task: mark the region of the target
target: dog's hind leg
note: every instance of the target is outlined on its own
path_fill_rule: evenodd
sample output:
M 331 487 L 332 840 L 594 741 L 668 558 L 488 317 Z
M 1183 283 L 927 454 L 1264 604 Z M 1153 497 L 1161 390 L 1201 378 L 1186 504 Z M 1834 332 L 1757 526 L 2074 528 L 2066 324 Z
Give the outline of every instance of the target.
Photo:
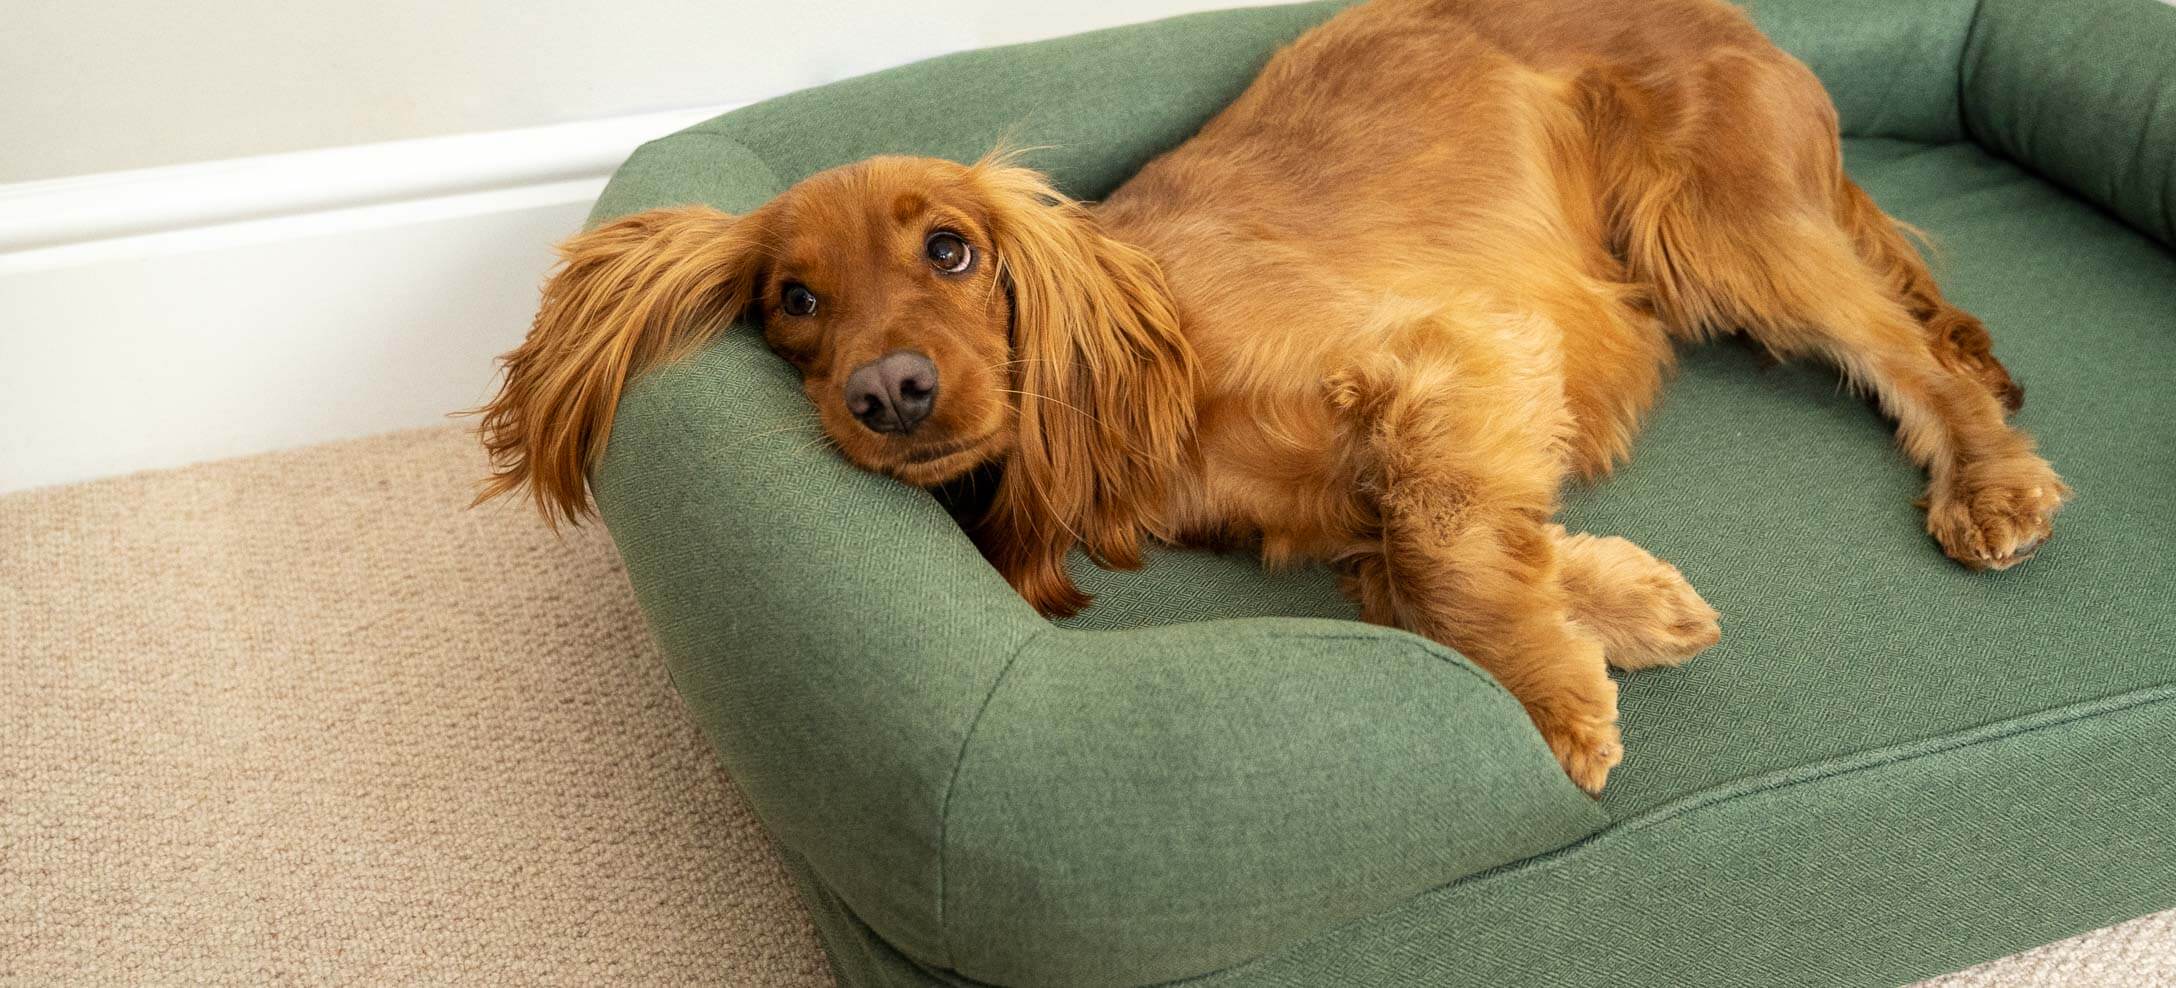
M 1878 273 L 1862 262 L 1846 233 L 1828 218 L 1809 215 L 1746 230 L 1744 240 L 1765 243 L 1763 249 L 1735 251 L 1716 243 L 1681 253 L 1704 261 L 1693 267 L 1728 318 L 1779 357 L 1816 356 L 1834 363 L 1853 383 L 1872 392 L 1885 412 L 1895 420 L 1901 447 L 1928 472 L 1926 528 L 1948 556 L 1973 569 L 2005 569 L 2028 558 L 2050 534 L 2053 517 L 2071 492 L 2023 434 L 2007 424 L 2003 401 L 1982 377 L 1941 359 L 1926 329 Z
M 1923 326 L 1856 255 L 1842 230 L 1807 219 L 1797 224 L 1776 224 L 1767 250 L 1714 258 L 1725 305 L 1736 323 L 1778 357 L 1817 356 L 1836 364 L 1852 382 L 1872 392 L 1885 412 L 1895 420 L 1901 447 L 1929 476 L 1924 502 L 1927 530 L 1950 557 L 1974 569 L 2005 569 L 2030 557 L 2051 532 L 2052 520 L 2070 491 L 2025 435 L 2007 425 L 2003 402 L 1983 379 L 1940 360 Z
M 1717 59 L 1703 69 L 1706 100 L 1667 136 L 1619 140 L 1608 159 L 1617 172 L 1614 236 L 1632 275 L 1649 288 L 1658 312 L 1676 333 L 1688 336 L 1743 330 L 1779 357 L 1814 356 L 1833 362 L 1895 419 L 1902 448 L 1928 472 L 1926 528 L 1949 556 L 1973 569 L 2003 569 L 2027 559 L 2051 533 L 2052 518 L 2070 492 L 2024 435 L 2005 422 L 2005 406 L 2019 397 L 1976 320 L 1941 299 L 1923 265 L 1889 220 L 1842 174 L 1833 112 L 1817 81 L 1798 62 L 1734 57 Z
M 1624 538 L 1566 532 L 1561 526 L 1550 526 L 1560 563 L 1562 583 L 1569 595 L 1571 618 L 1599 637 L 1609 666 L 1629 670 L 1678 665 L 1720 640 L 1719 614 L 1704 600 L 1677 569 Z
M 1836 205 L 1840 225 L 1853 240 L 1859 257 L 1924 329 L 1931 353 L 1946 369 L 1978 379 L 2009 413 L 2021 409 L 2025 392 L 1993 354 L 1991 337 L 1979 319 L 1947 300 L 1939 290 L 1931 271 L 1900 225 L 1886 215 L 1856 183 L 1841 179 Z

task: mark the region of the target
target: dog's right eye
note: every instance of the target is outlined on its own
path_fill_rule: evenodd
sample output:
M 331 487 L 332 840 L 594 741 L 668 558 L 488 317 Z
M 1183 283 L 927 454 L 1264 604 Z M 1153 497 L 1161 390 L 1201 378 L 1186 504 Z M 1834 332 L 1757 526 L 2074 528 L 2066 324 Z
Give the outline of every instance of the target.
M 816 296 L 804 286 L 798 283 L 788 283 L 782 288 L 781 299 L 782 309 L 789 315 L 803 317 L 813 314 L 817 310 L 818 301 Z

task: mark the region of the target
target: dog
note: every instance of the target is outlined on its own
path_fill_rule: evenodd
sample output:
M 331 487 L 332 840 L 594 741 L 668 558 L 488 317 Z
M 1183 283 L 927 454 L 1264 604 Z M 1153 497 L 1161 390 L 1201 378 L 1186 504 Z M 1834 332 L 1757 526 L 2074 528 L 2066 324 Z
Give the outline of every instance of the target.
M 589 510 L 585 473 L 606 443 L 625 382 L 748 316 L 801 377 L 826 433 L 849 462 L 925 487 L 995 464 L 1002 478 L 972 537 L 1015 589 L 1045 614 L 1068 615 L 1089 604 L 1063 566 L 1074 548 L 1105 567 L 1137 567 L 1144 543 L 1257 546 L 1266 565 L 1312 559 L 1334 567 L 1366 618 L 1443 642 L 1492 673 L 1520 702 L 1574 783 L 1597 793 L 1622 755 L 1610 669 L 1676 665 L 1719 640 L 1718 617 L 1676 569 L 1623 539 L 1571 533 L 1552 522 L 1564 483 L 1601 477 L 1625 457 L 1672 364 L 1674 344 L 1740 333 L 1776 357 L 1828 360 L 1895 420 L 1902 451 L 1927 472 L 1926 528 L 1947 555 L 1972 569 L 2003 570 L 2033 555 L 2071 491 L 2006 417 L 2023 399 L 1978 320 L 1945 300 L 1911 240 L 1842 170 L 1836 112 L 1815 76 L 1721 0 L 1378 0 L 1342 12 L 1279 51 L 1237 100 L 1098 204 L 1079 203 L 1004 154 L 971 163 L 883 156 L 813 175 L 744 216 L 696 206 L 640 212 L 573 237 L 479 430 L 494 465 L 483 498 L 526 488 L 549 520 L 579 521 Z

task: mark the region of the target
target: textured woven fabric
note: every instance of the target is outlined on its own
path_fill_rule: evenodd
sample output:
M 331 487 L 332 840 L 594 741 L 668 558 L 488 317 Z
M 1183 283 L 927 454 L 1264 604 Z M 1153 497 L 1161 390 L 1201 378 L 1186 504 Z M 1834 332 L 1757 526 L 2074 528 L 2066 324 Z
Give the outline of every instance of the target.
M 1965 3 L 1890 5 L 1764 0 L 1754 14 L 1835 88 L 1848 134 L 1847 165 L 1885 207 L 1941 239 L 1944 289 L 1984 319 L 2032 397 L 2020 417 L 2081 494 L 2038 559 L 2008 574 L 1969 574 L 1939 555 L 1912 503 L 1924 481 L 1894 451 L 1890 427 L 1821 367 L 1768 368 L 1729 344 L 1691 351 L 1627 468 L 1569 503 L 1571 527 L 1627 536 L 1679 565 L 1724 616 L 1724 642 L 1687 667 L 1625 678 L 1626 761 L 1599 804 L 1572 797 L 1529 728 L 1484 679 L 1441 674 L 1385 688 L 1413 638 L 1379 631 L 1351 647 L 1223 647 L 1278 626 L 1245 618 L 1350 616 L 1324 573 L 1263 574 L 1246 559 L 1164 551 L 1139 573 L 1078 572 L 1102 602 L 1056 631 L 1021 608 L 932 498 L 850 469 L 826 450 L 790 371 L 742 331 L 634 387 L 598 480 L 601 503 L 683 692 L 796 866 L 844 972 L 881 981 L 965 976 L 1010 983 L 1131 984 L 1195 975 L 1291 984 L 1579 979 L 1554 964 L 1666 983 L 1731 983 L 1715 940 L 1762 945 L 1764 978 L 1873 984 L 1923 975 L 2162 906 L 2176 896 L 2176 855 L 2116 868 L 2175 801 L 2137 743 L 2166 733 L 2165 704 L 2120 705 L 2176 683 L 2176 434 L 2151 425 L 2176 419 L 2176 262 L 2163 246 L 1960 136 L 1989 107 L 1958 96 L 2004 57 Z M 754 106 L 649 146 L 606 193 L 595 215 L 684 200 L 744 209 L 817 168 L 885 151 L 972 157 L 1002 140 L 1060 147 L 1036 159 L 1075 194 L 1095 195 L 1215 111 L 1275 46 L 1329 11 L 1319 5 L 1219 14 L 935 61 Z M 2071 157 L 2113 175 L 2151 168 L 2114 127 L 2077 132 L 2098 144 Z M 2025 875 L 2050 893 L 2005 915 L 1985 905 Z M 2176 28 L 2156 15 L 2116 49 L 2167 50 Z M 1198 670 L 1154 646 L 1199 635 Z M 1691 898 L 1680 934 L 1662 922 L 1674 888 Z M 1330 744 L 1373 754 L 1340 777 Z M 2135 75 L 2143 54 L 2075 71 Z M 1577 872 L 1591 901 L 1553 890 Z M 1985 835 L 2008 812 L 2027 829 Z M 1471 669 L 1439 648 L 1437 670 Z M 1900 861 L 1899 834 L 1925 852 Z
M 851 467 L 823 448 L 792 371 L 743 333 L 652 376 L 623 404 L 596 492 L 678 684 L 768 825 L 855 914 L 912 959 L 986 979 L 1051 981 L 1092 962 L 1128 982 L 1158 981 L 1220 968 L 1333 922 L 1391 905 L 1433 884 L 1560 846 L 1602 825 L 1602 814 L 1563 777 L 1516 702 L 1464 659 L 1410 635 L 1348 623 L 1260 622 L 1101 632 L 1054 629 L 1026 609 L 929 496 Z
M 676 681 L 766 822 L 903 951 L 932 960 L 948 956 L 938 904 L 943 803 L 970 726 L 1012 654 L 1045 625 L 987 565 L 929 496 L 849 467 L 824 447 L 790 369 L 741 335 L 652 377 L 623 404 L 595 492 Z
M 2176 988 L 2176 912 L 2164 912 L 2071 938 L 1921 983 L 1921 988 Z
M 1867 753 L 1709 792 L 1633 817 L 1581 845 L 1418 897 L 1397 909 L 1307 941 L 1203 984 L 1310 986 L 1330 985 L 1537 984 L 1564 987 L 1642 985 L 1877 986 L 1933 974 L 1962 962 L 2166 905 L 2176 874 L 2166 835 L 2176 831 L 2176 776 L 2137 752 L 2138 739 L 2176 731 L 2176 686 L 1999 725 L 1954 738 Z
M 0 498 L 0 986 L 183 985 L 711 984 L 819 988 L 832 979 L 768 841 L 672 691 L 609 541 L 593 529 L 554 539 L 524 504 L 465 509 L 487 464 L 469 428 L 455 426 Z
M 2048 176 L 2172 246 L 2176 246 L 2176 111 L 2176 63 L 2168 39 L 2176 36 L 2176 5 L 2136 0 L 1985 0 L 1963 61 L 1961 101 L 1967 128 L 1975 141 Z
M 1963 136 L 1958 100 L 1959 66 L 1979 0 L 1827 0 L 1745 0 L 1740 4 L 1773 40 L 1817 72 L 1836 107 L 1845 134 L 1933 142 L 1956 141 Z
M 825 988 L 835 981 L 766 837 L 673 696 L 611 547 L 596 529 L 553 539 L 530 513 L 515 506 L 462 510 L 484 460 L 465 427 L 451 427 L 0 498 L 0 984 L 29 986 L 179 984 L 701 984 Z M 2166 912 L 1941 978 L 1928 988 L 2168 988 L 2176 985 L 2176 912 Z
M 2138 757 L 2138 740 L 2176 729 L 2176 688 L 2163 688 L 1987 727 L 1961 736 L 1871 752 L 1702 794 L 1633 818 L 1565 850 L 1461 881 L 1188 985 L 1315 988 L 1319 986 L 1526 985 L 1887 986 L 1950 968 L 2020 942 L 2040 942 L 2165 903 L 2176 878 L 2165 835 L 2176 827 L 2176 779 L 2156 759 Z M 805 884 L 843 982 L 872 985 L 968 984 L 912 965 L 861 925 L 829 894 Z M 2128 988 L 2171 977 L 2150 964 L 2105 981 L 2057 982 Z M 2032 968 L 1990 965 L 2002 977 Z
M 1083 971 L 1106 983 L 1142 983 L 1243 961 L 1333 923 L 1353 919 L 1424 891 L 1442 875 L 1470 874 L 1562 846 L 1600 826 L 1601 814 L 1569 788 L 1511 697 L 1475 668 L 1414 639 L 1347 622 L 1198 622 L 1122 632 L 1048 633 L 1023 650 L 989 700 L 956 772 L 947 822 L 945 917 L 953 939 L 953 968 L 999 984 L 1078 981 Z

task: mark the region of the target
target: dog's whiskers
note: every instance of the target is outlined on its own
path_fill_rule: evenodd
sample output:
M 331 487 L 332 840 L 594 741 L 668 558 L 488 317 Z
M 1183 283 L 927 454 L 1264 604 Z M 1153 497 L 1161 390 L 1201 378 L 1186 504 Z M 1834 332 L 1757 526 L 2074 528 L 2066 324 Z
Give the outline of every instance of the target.
M 1056 404 L 1071 410 L 1094 423 L 1100 428 L 1108 428 L 1097 417 L 1073 404 L 1041 394 L 1029 391 L 1003 388 L 997 388 L 996 391 L 1028 397 Z
M 822 426 L 818 423 L 799 423 L 750 434 L 742 437 L 726 448 L 725 453 L 734 452 L 751 442 L 774 436 L 799 433 L 804 434 L 812 430 L 822 432 Z
M 793 456 L 799 456 L 827 446 L 834 450 L 839 450 L 836 439 L 826 432 L 819 435 L 815 440 L 801 446 L 794 451 Z

